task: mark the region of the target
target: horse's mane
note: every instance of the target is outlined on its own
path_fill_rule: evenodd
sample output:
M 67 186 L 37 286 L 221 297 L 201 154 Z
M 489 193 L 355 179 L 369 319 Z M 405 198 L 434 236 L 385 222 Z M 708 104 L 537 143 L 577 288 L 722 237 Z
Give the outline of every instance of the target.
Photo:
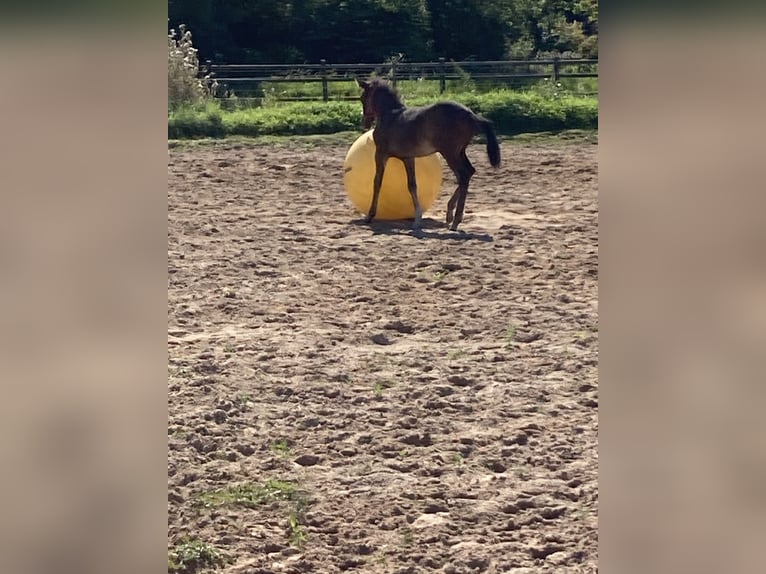
M 381 98 L 381 103 L 384 103 L 387 108 L 392 109 L 398 108 L 404 106 L 395 88 L 386 80 L 382 78 L 374 78 L 369 81 L 370 87 L 374 90 L 376 98 Z

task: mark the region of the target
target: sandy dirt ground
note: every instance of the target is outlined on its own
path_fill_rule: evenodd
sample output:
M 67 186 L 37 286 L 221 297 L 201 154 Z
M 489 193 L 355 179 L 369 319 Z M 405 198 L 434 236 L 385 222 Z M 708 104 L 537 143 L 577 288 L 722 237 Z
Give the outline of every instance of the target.
M 476 142 L 467 152 L 476 168 L 460 233 L 446 230 L 443 214 L 455 180 L 446 169 L 442 193 L 426 216 L 424 237 L 417 238 L 401 223 L 364 224 L 345 196 L 342 183 L 343 161 L 349 142 L 296 141 L 277 143 L 227 142 L 169 148 L 168 189 L 168 441 L 168 548 L 196 539 L 221 553 L 217 572 L 242 573 L 597 572 L 598 442 L 598 255 L 597 144 L 586 139 L 502 142 L 503 165 L 495 171 L 489 166 L 484 146 Z M 207 570 L 188 561 L 186 573 Z

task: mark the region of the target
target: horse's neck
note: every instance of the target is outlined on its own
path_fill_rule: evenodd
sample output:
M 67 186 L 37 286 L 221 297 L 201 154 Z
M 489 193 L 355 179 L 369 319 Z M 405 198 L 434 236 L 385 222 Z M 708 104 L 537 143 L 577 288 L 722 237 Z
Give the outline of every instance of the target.
M 398 104 L 393 107 L 388 108 L 381 112 L 378 119 L 384 121 L 388 120 L 392 120 L 399 116 L 403 112 L 406 107 L 402 104 Z
M 404 105 L 395 94 L 387 92 L 378 95 L 376 106 L 377 108 L 383 110 L 380 115 L 395 113 L 404 108 Z

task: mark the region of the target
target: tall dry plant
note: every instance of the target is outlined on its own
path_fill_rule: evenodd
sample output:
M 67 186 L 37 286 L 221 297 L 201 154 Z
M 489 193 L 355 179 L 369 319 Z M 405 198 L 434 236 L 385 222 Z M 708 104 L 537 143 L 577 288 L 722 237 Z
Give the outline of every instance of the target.
M 181 105 L 197 104 L 211 99 L 214 95 L 217 88 L 217 82 L 213 80 L 210 74 L 200 77 L 199 61 L 196 50 L 193 46 L 191 33 L 184 24 L 180 24 L 178 34 L 175 29 L 170 29 L 168 33 L 168 109 L 174 109 Z

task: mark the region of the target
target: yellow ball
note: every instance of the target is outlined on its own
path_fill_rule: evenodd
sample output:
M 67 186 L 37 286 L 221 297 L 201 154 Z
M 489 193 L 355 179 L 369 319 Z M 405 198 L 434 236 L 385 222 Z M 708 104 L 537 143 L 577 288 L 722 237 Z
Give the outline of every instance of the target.
M 349 199 L 360 213 L 366 215 L 370 209 L 373 193 L 373 182 L 375 171 L 375 144 L 373 138 L 373 130 L 369 130 L 360 136 L 350 147 L 344 162 L 344 186 Z M 397 158 L 389 158 L 386 164 L 375 218 L 385 220 L 413 219 L 415 215 L 412 199 L 408 189 L 406 172 L 403 162 Z M 423 212 L 429 209 L 439 194 L 442 182 L 442 166 L 437 154 L 415 158 L 415 171 L 419 203 Z

